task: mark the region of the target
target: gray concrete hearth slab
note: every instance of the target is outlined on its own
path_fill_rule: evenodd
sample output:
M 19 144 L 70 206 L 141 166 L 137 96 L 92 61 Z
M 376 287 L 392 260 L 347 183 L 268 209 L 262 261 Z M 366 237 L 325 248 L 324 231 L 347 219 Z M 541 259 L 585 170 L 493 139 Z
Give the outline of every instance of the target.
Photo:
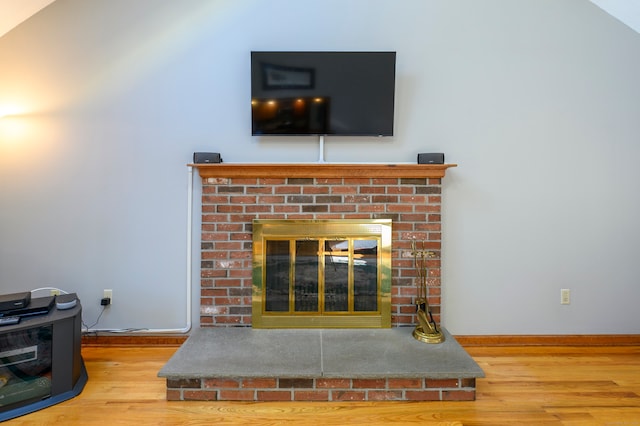
M 177 352 L 161 370 L 158 376 L 172 378 L 233 377 L 291 377 L 300 378 L 321 376 L 321 342 L 320 335 L 307 330 L 283 329 L 258 330 L 244 327 L 227 327 L 223 328 L 202 328 L 194 330 L 190 336 Z
M 412 338 L 413 327 L 402 327 L 387 329 L 340 330 L 323 330 L 323 377 L 344 377 L 361 378 L 384 377 L 426 377 L 435 379 L 457 377 L 471 378 L 484 377 L 483 371 L 458 343 L 453 336 L 444 329 L 445 341 L 439 344 L 427 344 Z
M 417 341 L 411 336 L 412 328 L 406 327 L 386 329 L 256 329 L 240 327 L 202 328 L 194 330 L 189 338 L 157 375 L 171 379 L 186 379 L 208 377 L 275 377 L 304 378 L 329 377 L 376 378 L 382 377 L 475 378 L 484 377 L 484 372 L 448 332 L 444 330 L 446 341 L 440 344 L 427 344 Z

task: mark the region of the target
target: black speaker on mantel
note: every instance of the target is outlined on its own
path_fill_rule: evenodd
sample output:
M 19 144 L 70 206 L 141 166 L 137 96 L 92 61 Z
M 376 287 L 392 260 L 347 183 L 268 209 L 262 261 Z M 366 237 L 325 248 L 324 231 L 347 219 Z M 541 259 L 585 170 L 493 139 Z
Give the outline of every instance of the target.
M 418 164 L 444 164 L 444 153 L 419 153 L 417 159 Z
M 210 163 L 222 163 L 222 159 L 220 153 L 199 152 L 195 152 L 193 157 L 193 161 L 195 164 Z

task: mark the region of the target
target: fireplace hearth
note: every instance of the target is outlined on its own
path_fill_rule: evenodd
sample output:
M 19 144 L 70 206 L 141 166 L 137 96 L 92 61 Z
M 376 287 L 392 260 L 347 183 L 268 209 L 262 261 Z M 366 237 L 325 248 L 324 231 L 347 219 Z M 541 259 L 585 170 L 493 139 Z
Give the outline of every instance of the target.
M 476 378 L 484 377 L 483 371 L 454 339 L 450 334 L 442 345 L 426 345 L 411 338 L 411 327 L 400 327 L 381 329 L 256 329 L 244 327 L 211 327 L 196 330 L 158 374 L 166 380 L 166 398 L 171 401 L 423 401 L 468 401 L 476 398 Z

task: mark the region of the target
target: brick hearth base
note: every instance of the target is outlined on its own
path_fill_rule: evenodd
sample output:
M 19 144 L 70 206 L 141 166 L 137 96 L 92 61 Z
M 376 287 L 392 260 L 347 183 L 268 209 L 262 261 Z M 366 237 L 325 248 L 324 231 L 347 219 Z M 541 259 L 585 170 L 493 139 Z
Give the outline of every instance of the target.
M 204 378 L 198 379 L 167 380 L 167 400 L 172 401 L 332 401 L 380 401 L 385 400 L 408 401 L 466 401 L 475 400 L 475 379 L 471 378 L 464 379 L 392 378 L 366 379 L 340 378 L 302 378 L 298 379 L 286 378 L 241 378 L 236 379 L 222 378 Z

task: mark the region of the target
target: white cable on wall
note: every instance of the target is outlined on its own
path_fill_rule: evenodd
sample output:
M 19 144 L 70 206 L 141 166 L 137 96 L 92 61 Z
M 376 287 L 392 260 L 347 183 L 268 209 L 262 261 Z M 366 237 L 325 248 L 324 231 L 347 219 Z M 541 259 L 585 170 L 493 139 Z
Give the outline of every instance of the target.
M 193 167 L 188 165 L 187 206 L 187 231 L 186 274 L 186 324 L 184 328 L 172 329 L 152 329 L 126 330 L 122 332 L 149 333 L 154 333 L 158 334 L 167 333 L 172 333 L 186 334 L 191 330 L 192 324 L 191 318 L 192 314 L 192 292 L 191 288 L 192 284 L 192 225 L 193 183 Z
M 132 331 L 138 333 L 155 333 L 159 334 L 164 333 L 172 333 L 186 334 L 191 330 L 192 324 L 191 318 L 192 314 L 192 292 L 191 288 L 192 284 L 192 230 L 193 178 L 193 167 L 188 165 L 187 216 L 187 241 L 186 264 L 186 324 L 184 328 L 174 329 L 144 329 Z

